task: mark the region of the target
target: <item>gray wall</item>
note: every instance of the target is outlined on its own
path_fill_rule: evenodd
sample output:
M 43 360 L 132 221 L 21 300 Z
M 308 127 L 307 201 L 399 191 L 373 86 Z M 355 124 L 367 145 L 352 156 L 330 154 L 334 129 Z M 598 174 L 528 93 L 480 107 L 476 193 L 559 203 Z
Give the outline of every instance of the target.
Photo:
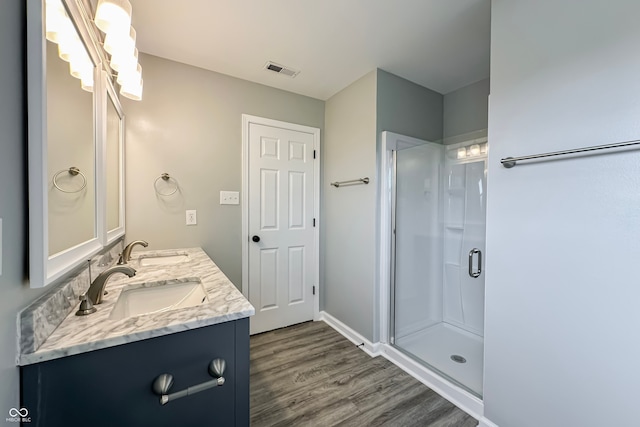
M 177 248 L 201 246 L 236 286 L 241 287 L 241 205 L 219 205 L 220 190 L 241 191 L 241 117 L 243 113 L 320 128 L 322 133 L 324 122 L 324 102 L 295 94 L 153 56 L 141 54 L 140 61 L 144 71 L 144 94 L 141 103 L 122 98 L 126 117 L 126 216 L 127 240 L 144 239 L 149 242 L 149 249 Z M 175 177 L 180 185 L 180 192 L 170 197 L 157 197 L 152 184 L 164 171 Z M 196 209 L 198 224 L 194 226 L 185 226 L 185 209 Z
M 433 142 L 437 142 L 443 138 L 443 96 L 439 93 L 382 70 L 378 70 L 377 99 L 377 135 L 380 139 L 380 132 L 389 131 Z
M 371 72 L 327 100 L 325 118 L 323 224 L 323 253 L 324 291 L 322 305 L 324 310 L 373 342 L 379 341 L 378 251 L 379 247 L 379 191 L 380 133 L 385 130 L 432 141 L 439 141 L 442 137 L 443 95 L 379 69 Z M 370 177 L 370 185 L 336 188 L 330 186 L 330 182 L 365 177 Z
M 481 131 L 485 132 L 482 136 L 486 136 L 486 130 L 488 126 L 488 101 L 490 86 L 490 81 L 488 78 L 449 93 L 444 96 L 443 132 L 444 142 L 449 143 L 457 142 L 454 137 L 464 137 L 469 134 Z
M 513 0 L 493 2 L 492 19 L 489 180 L 487 223 L 485 371 L 484 390 L 485 416 L 502 427 L 619 426 L 637 425 L 640 346 L 638 337 L 640 289 L 637 272 L 640 249 L 640 152 L 612 153 L 523 165 L 508 170 L 499 165 L 499 158 L 638 139 L 640 132 L 640 28 L 636 22 L 640 12 L 638 0 L 599 1 Z
M 375 273 L 375 242 L 376 178 L 376 73 L 375 69 L 326 101 L 325 119 L 323 199 L 324 214 L 321 223 L 324 247 L 322 251 L 324 256 L 323 309 L 372 341 L 374 334 L 373 314 Z M 354 179 L 369 176 L 370 184 L 337 188 L 330 186 L 330 182 Z
M 433 142 L 441 142 L 443 135 L 443 95 L 383 70 L 377 69 L 376 111 L 377 165 L 377 171 L 380 171 L 381 147 L 381 132 L 388 131 Z M 379 340 L 379 319 L 380 313 L 379 296 L 379 274 L 375 276 L 374 318 L 374 342 Z M 375 213 L 376 217 L 375 233 L 377 237 L 376 242 L 376 252 L 380 250 L 380 207 L 381 201 L 380 189 L 378 185 L 376 189 L 377 193 Z M 376 258 L 376 269 L 379 264 Z
M 0 280 L 0 380 L 0 420 L 5 418 L 10 407 L 19 407 L 19 377 L 16 365 L 16 321 L 17 313 L 43 293 L 45 289 L 31 290 L 25 278 L 27 255 L 27 188 L 25 116 L 26 100 L 24 96 L 25 74 L 23 63 L 25 42 L 24 38 L 25 8 L 24 2 L 20 0 L 7 0 L 2 2 L 2 12 L 0 16 L 0 68 L 0 100 L 0 162 L 0 217 L 3 221 L 2 228 L 2 274 Z

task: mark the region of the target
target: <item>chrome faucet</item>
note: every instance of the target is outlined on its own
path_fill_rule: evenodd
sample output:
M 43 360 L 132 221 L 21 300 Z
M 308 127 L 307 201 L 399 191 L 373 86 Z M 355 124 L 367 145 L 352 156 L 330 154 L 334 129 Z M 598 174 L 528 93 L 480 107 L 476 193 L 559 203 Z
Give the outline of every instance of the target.
M 124 248 L 119 260 L 118 264 L 122 265 L 123 264 L 127 264 L 128 262 L 131 258 L 131 253 L 134 246 L 139 245 L 145 247 L 149 246 L 147 242 L 143 240 L 137 240 L 132 242 L 131 242 Z
M 101 304 L 106 283 L 112 274 L 118 273 L 122 273 L 132 277 L 136 274 L 136 270 L 129 266 L 123 265 L 117 265 L 105 270 L 97 276 L 95 280 L 91 284 L 87 292 L 88 299 L 94 304 Z

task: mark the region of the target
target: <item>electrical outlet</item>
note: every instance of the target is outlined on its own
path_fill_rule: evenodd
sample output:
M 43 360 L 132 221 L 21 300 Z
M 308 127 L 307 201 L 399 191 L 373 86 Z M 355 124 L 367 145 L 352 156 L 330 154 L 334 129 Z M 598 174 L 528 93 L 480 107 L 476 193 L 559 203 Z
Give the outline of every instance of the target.
M 238 205 L 239 203 L 239 192 L 233 191 L 220 191 L 220 204 L 223 205 Z
M 186 225 L 196 225 L 197 223 L 197 211 L 195 210 L 186 210 Z

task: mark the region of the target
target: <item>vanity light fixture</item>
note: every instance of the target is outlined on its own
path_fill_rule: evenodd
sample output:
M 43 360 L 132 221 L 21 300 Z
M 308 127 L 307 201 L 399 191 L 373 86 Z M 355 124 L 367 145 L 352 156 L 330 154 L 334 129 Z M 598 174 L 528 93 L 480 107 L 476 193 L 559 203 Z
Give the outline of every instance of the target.
M 82 89 L 88 91 L 93 91 L 93 72 L 94 66 L 71 21 L 67 14 L 63 5 L 60 0 L 46 0 L 45 30 L 47 40 L 58 44 L 58 53 L 60 58 L 69 63 L 70 73 L 73 77 L 80 79 Z
M 98 29 L 105 33 L 104 46 L 105 51 L 111 56 L 110 61 L 111 69 L 118 73 L 117 81 L 120 86 L 120 94 L 134 100 L 141 100 L 142 94 L 142 71 L 138 61 L 138 52 L 135 47 L 136 41 L 136 31 L 131 25 L 132 6 L 128 0 L 99 0 L 94 21 Z
M 487 154 L 487 145 L 486 138 L 480 138 L 475 140 L 469 145 L 467 145 L 456 148 L 449 149 L 447 156 L 460 160 L 479 157 L 483 156 Z

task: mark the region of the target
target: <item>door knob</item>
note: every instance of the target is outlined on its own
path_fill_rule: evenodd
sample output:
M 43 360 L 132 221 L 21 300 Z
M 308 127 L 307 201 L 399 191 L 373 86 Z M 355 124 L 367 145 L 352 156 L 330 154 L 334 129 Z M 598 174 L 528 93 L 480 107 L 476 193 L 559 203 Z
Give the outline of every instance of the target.
M 256 235 L 255 234 L 252 238 L 253 243 L 254 242 L 258 242 L 260 241 L 260 237 Z

